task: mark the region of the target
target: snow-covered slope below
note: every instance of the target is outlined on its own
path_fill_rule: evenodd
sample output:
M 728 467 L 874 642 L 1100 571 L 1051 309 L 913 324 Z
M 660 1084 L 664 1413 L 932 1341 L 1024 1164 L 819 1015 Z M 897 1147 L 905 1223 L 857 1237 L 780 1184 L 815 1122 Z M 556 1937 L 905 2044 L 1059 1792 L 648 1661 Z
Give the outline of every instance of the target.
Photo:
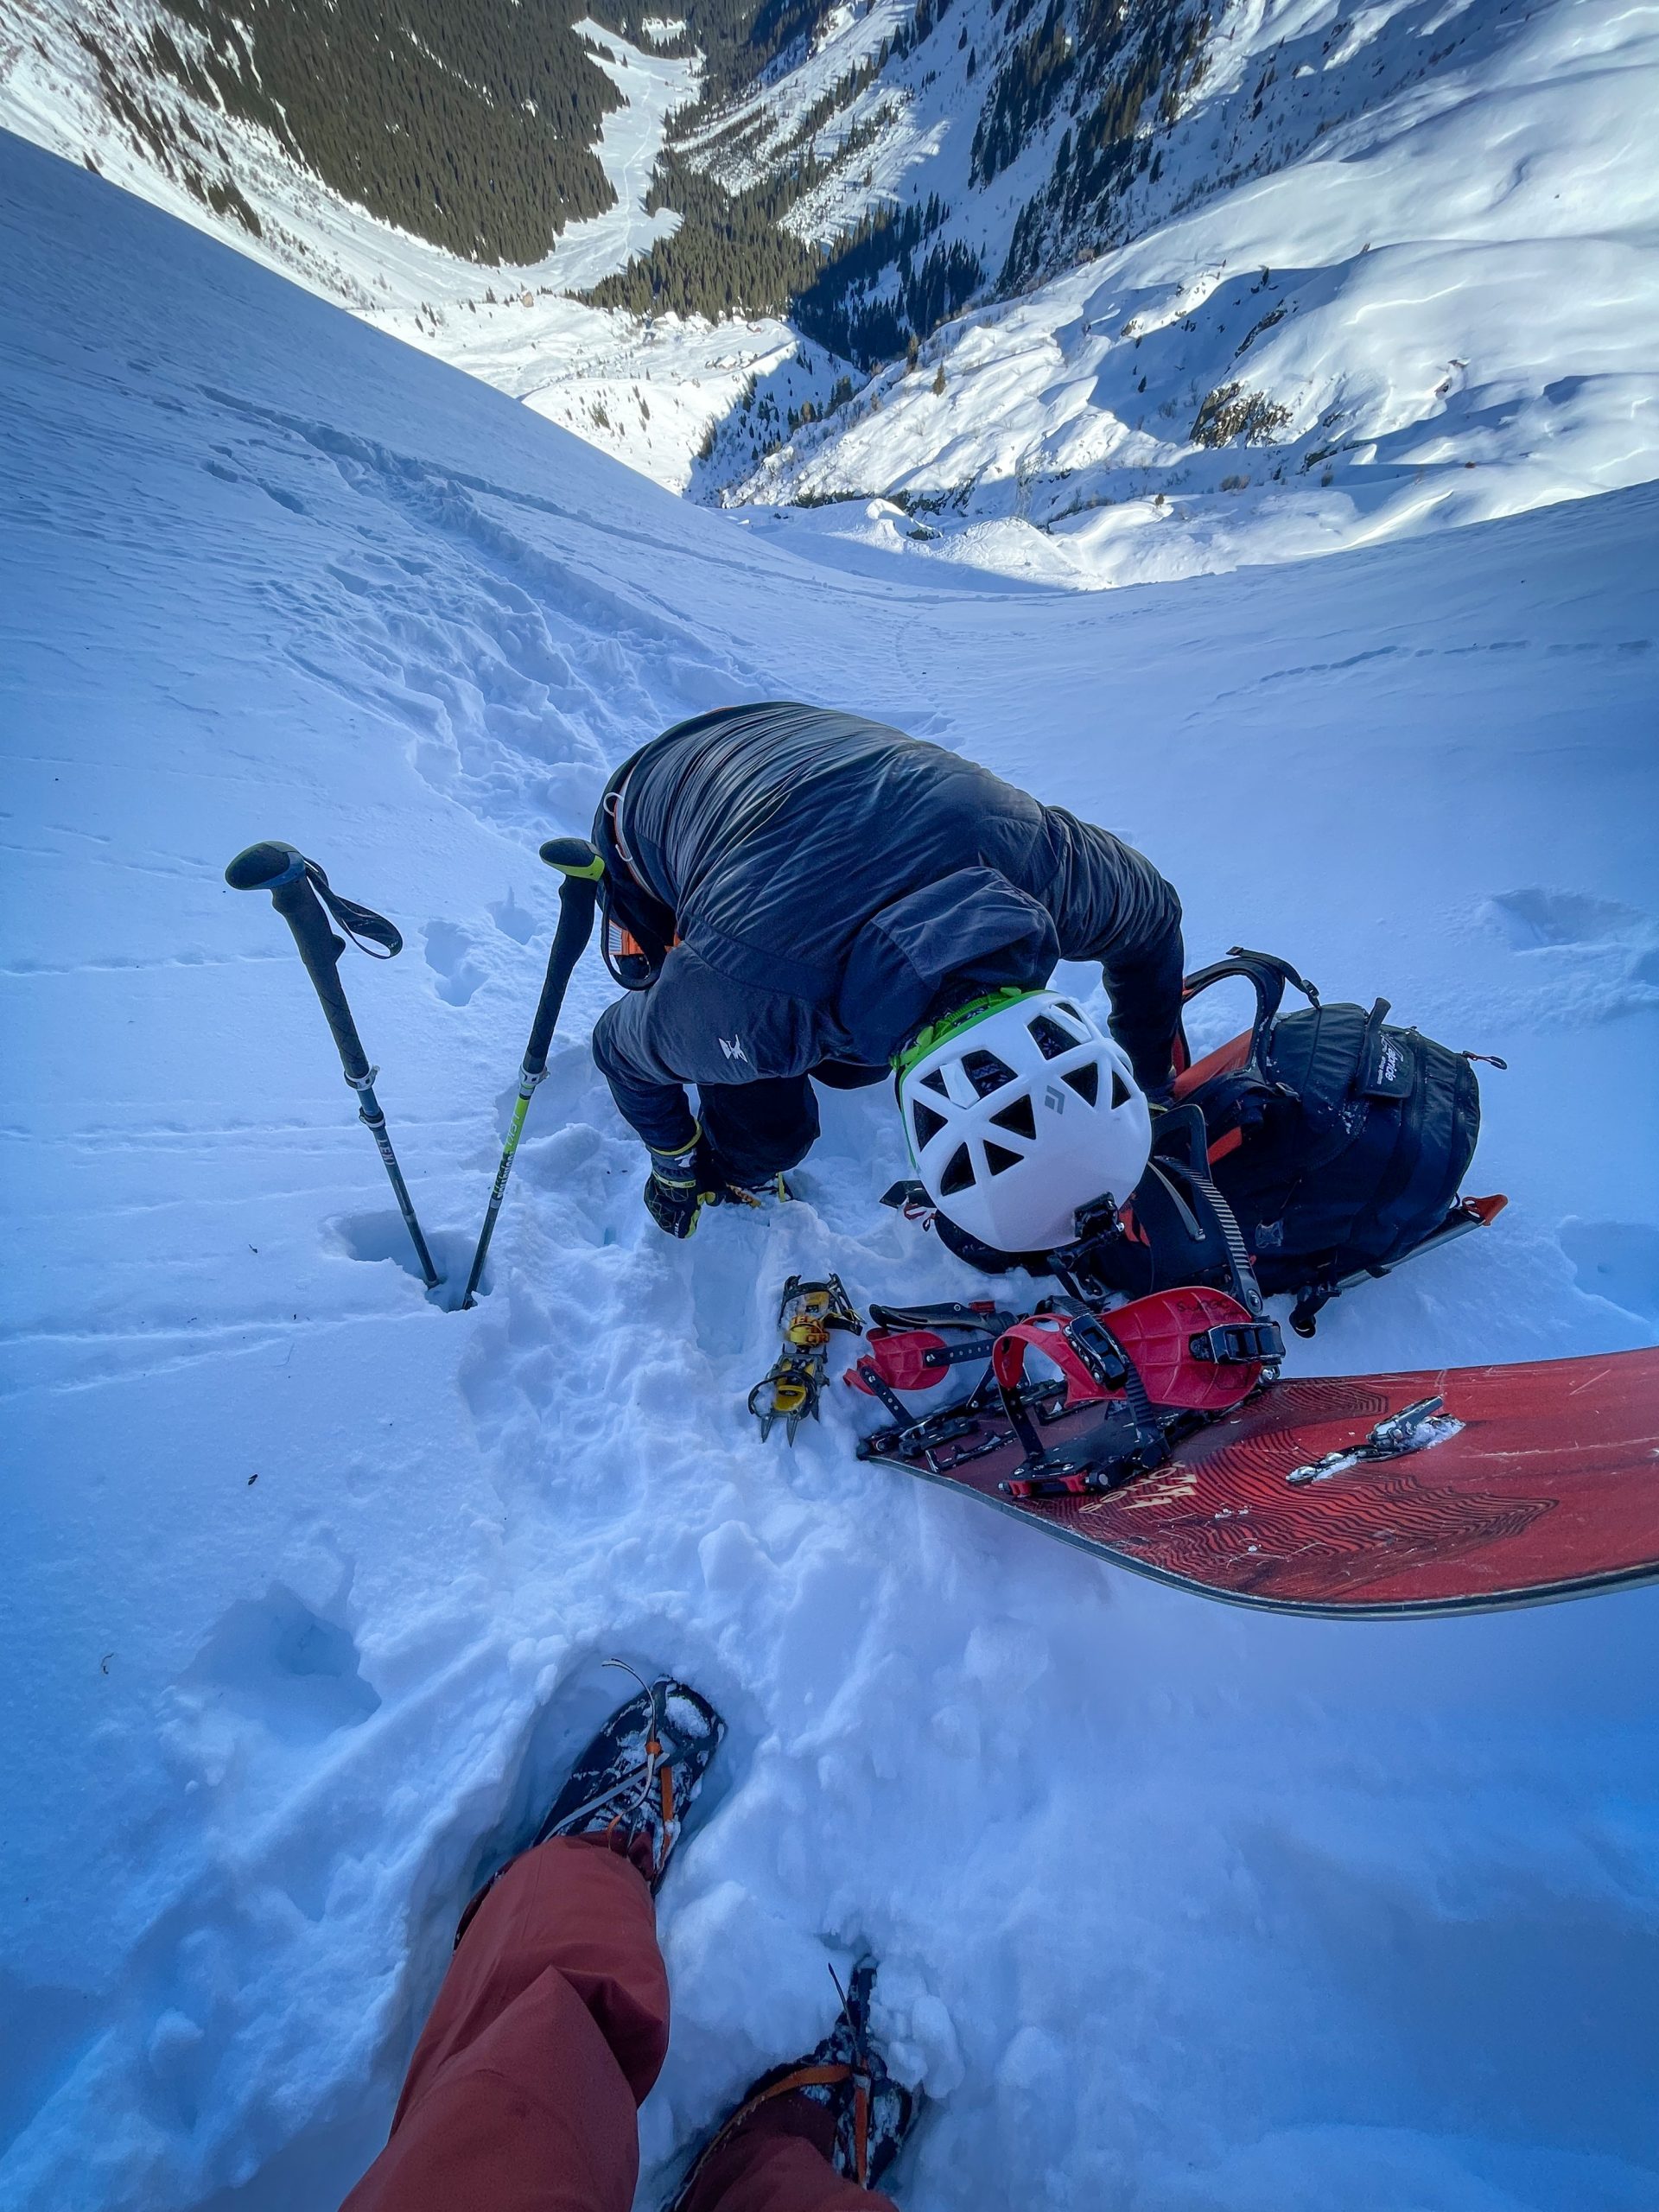
M 688 122 L 700 67 L 588 22 L 582 35 L 626 103 L 606 118 L 598 153 L 617 205 L 568 231 L 534 268 L 484 270 L 379 222 L 330 192 L 265 130 L 211 108 L 156 67 L 149 44 L 161 0 L 18 0 L 0 32 L 0 121 L 143 194 L 426 350 L 484 378 L 664 485 L 711 500 L 840 509 L 804 526 L 1059 584 L 1101 586 L 1281 560 L 1512 512 L 1656 474 L 1659 51 L 1654 9 L 1609 0 L 1383 0 L 1353 13 L 1338 0 L 1230 0 L 1212 13 L 1174 1 L 923 0 L 830 7 L 745 94 Z M 601 313 L 573 299 L 673 233 L 679 217 L 645 206 L 659 156 L 677 130 L 681 155 L 732 188 L 777 188 L 781 227 L 836 254 L 874 213 L 896 218 L 861 276 L 837 264 L 785 319 Z M 785 300 L 750 230 L 718 222 L 696 236 L 703 296 Z M 184 154 L 172 175 L 111 104 L 110 83 L 139 87 Z M 970 297 L 987 302 L 937 332 L 914 367 L 851 378 L 836 352 L 881 360 Z
M 852 1456 L 845 1418 L 762 1447 L 742 1399 L 769 1359 L 782 1277 L 837 1268 L 859 1299 L 961 1294 L 962 1272 L 878 1203 L 901 1156 L 880 1096 L 834 1094 L 797 1204 L 670 1245 L 640 1212 L 641 1161 L 584 1049 L 607 988 L 594 962 L 578 973 L 475 1313 L 428 1303 L 282 923 L 219 871 L 253 837 L 291 837 L 407 932 L 403 959 L 345 971 L 413 1189 L 445 1262 L 463 1262 L 486 1192 L 555 908 L 537 840 L 584 825 L 607 765 L 673 718 L 724 699 L 792 695 L 849 704 L 959 748 L 1141 842 L 1180 885 L 1195 960 L 1240 940 L 1282 949 L 1338 996 L 1375 995 L 1453 1044 L 1502 1052 L 1473 1185 L 1513 1194 L 1493 1230 L 1340 1304 L 1295 1361 L 1306 1371 L 1593 1351 L 1650 1341 L 1659 1323 L 1659 925 L 1653 874 L 1656 491 L 1636 489 L 1412 544 L 1085 601 L 830 540 L 791 553 L 784 529 L 677 503 L 507 400 L 353 321 L 93 178 L 1 137 L 0 732 L 6 747 L 4 1439 L 8 1535 L 0 2201 L 20 2212 L 327 2212 L 374 2149 L 474 1877 L 519 1834 L 604 1695 L 604 1654 L 685 1671 L 732 1719 L 718 1791 L 661 1898 L 677 2012 L 668 2069 L 645 2110 L 642 2207 L 662 2202 L 683 2152 L 755 2070 L 821 2032 L 833 1961 L 868 1943 L 884 1960 L 879 2025 L 933 2102 L 897 2183 L 906 2212 L 1118 2203 L 1161 2212 L 1644 2212 L 1659 2192 L 1651 2075 L 1659 1893 L 1652 1591 L 1467 1622 L 1363 1626 L 1255 1618 L 1141 1584 Z
M 673 490 L 684 488 L 709 429 L 732 410 L 753 379 L 765 378 L 803 398 L 827 394 L 837 368 L 775 318 L 721 325 L 667 315 L 647 324 L 572 299 L 677 224 L 671 213 L 645 213 L 644 202 L 671 116 L 696 95 L 697 64 L 637 46 L 595 23 L 587 27 L 588 46 L 625 102 L 605 119 L 598 154 L 617 201 L 606 213 L 568 226 L 543 261 L 524 267 L 481 266 L 381 220 L 330 190 L 257 124 L 209 111 L 146 66 L 143 44 L 160 13 L 151 0 L 129 6 L 110 0 L 23 0 L 0 16 L 0 124 L 91 168 L 407 342 L 488 382 Z M 111 110 L 82 34 L 91 35 L 194 156 L 195 188 L 168 170 Z M 259 226 L 255 235 L 231 207 L 213 207 L 206 194 L 222 181 L 233 185 Z
M 1023 297 L 976 311 L 937 334 L 912 372 L 896 366 L 817 427 L 802 430 L 730 498 L 850 501 L 839 525 L 945 558 L 1071 585 L 1128 582 L 1289 558 L 1514 512 L 1659 474 L 1659 180 L 1652 122 L 1659 108 L 1659 14 L 1609 0 L 1560 0 L 1536 8 L 1402 0 L 1348 16 L 1332 0 L 1253 3 L 1224 16 L 1215 74 L 1169 138 L 1158 189 L 1137 187 L 1140 236 Z M 863 513 L 872 494 L 884 495 L 904 512 Z

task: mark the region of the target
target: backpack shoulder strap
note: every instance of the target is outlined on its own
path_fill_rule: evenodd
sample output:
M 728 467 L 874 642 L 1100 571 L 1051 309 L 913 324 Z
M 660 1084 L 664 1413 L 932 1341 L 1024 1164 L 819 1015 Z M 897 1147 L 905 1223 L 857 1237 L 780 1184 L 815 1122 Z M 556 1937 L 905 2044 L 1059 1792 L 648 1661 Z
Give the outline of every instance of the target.
M 1278 1013 L 1287 983 L 1301 992 L 1315 1008 L 1320 1004 L 1318 988 L 1279 957 L 1236 945 L 1226 959 L 1210 963 L 1185 977 L 1182 991 L 1183 1007 L 1217 982 L 1240 976 L 1250 982 L 1256 995 L 1257 1012 L 1252 1033 L 1249 1059 L 1258 1063 L 1265 1034 Z M 1183 1052 L 1186 1050 L 1183 1031 Z

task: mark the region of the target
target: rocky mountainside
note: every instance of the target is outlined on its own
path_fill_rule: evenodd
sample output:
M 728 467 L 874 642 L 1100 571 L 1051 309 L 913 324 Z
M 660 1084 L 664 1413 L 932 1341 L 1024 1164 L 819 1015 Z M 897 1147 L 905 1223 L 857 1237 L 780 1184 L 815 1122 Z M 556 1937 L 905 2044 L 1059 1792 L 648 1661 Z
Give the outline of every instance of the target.
M 655 188 L 685 219 L 677 234 L 600 289 L 600 299 L 643 313 L 664 305 L 705 312 L 787 308 L 804 332 L 867 371 L 899 357 L 973 299 L 1002 296 L 1126 233 L 1135 182 L 1161 173 L 1160 136 L 1183 111 L 1207 71 L 1214 25 L 1198 0 L 877 0 L 823 9 L 800 50 L 785 54 L 747 87 L 717 81 L 696 111 L 678 118 Z
M 1611 1 L 1384 0 L 1357 13 L 1296 1 L 1232 7 L 1218 18 L 1098 195 L 1077 197 L 1082 135 L 1064 92 L 1030 124 L 1014 165 L 971 199 L 942 176 L 949 138 L 928 169 L 949 208 L 938 241 L 977 251 L 990 275 L 969 309 L 844 396 L 826 421 L 721 429 L 715 478 L 727 499 L 816 511 L 805 524 L 1065 583 L 1122 582 L 1307 555 L 1391 535 L 1491 518 L 1659 474 L 1659 175 L 1650 120 L 1659 110 L 1659 16 Z M 984 168 L 983 115 L 965 165 Z

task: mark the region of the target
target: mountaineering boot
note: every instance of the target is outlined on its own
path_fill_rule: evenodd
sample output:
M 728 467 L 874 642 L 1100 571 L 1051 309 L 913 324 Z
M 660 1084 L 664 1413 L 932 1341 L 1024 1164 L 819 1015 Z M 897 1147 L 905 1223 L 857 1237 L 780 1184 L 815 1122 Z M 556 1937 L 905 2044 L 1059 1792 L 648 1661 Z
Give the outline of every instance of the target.
M 636 1865 L 656 1892 L 705 1774 L 725 1732 L 725 1723 L 706 1700 L 683 1682 L 666 1676 L 653 1681 L 619 1708 L 582 1752 L 533 1841 L 538 1845 L 557 1836 L 602 1835 Z
M 702 1164 L 702 1145 L 700 1129 L 687 1145 L 675 1152 L 649 1151 L 651 1172 L 643 1191 L 644 1204 L 658 1228 L 681 1241 L 694 1233 L 702 1203 L 709 1194 Z
M 758 1207 L 791 1197 L 781 1172 L 751 1179 L 739 1178 L 699 1131 L 685 1147 L 671 1153 L 650 1150 L 651 1173 L 644 1189 L 644 1202 L 655 1224 L 666 1233 L 682 1240 L 694 1233 L 702 1206 L 726 1204 Z
M 869 2041 L 869 2004 L 877 1967 L 868 1957 L 855 1967 L 836 2027 L 809 2055 L 768 2070 L 752 2084 L 739 2105 L 699 2152 L 671 2206 L 671 2212 L 711 2212 L 724 2190 L 731 2146 L 747 2132 L 802 2135 L 813 2143 L 842 2177 L 866 2190 L 873 2190 L 894 2162 L 916 2115 L 920 2095 L 893 2079 L 883 2056 Z
M 677 1680 L 664 1675 L 646 1685 L 616 1710 L 576 1758 L 566 1782 L 529 1847 L 532 1848 L 556 1837 L 599 1836 L 628 1859 L 657 1892 L 710 1763 L 725 1733 L 725 1721 L 699 1694 Z M 513 1861 L 510 1859 L 478 1889 L 461 1916 L 454 1940 L 457 1948 L 491 1889 Z
M 726 1156 L 714 1140 L 704 1133 L 698 1149 L 698 1180 L 706 1203 L 745 1205 L 753 1207 L 785 1199 L 791 1196 L 781 1169 L 756 1173 L 752 1166 L 741 1168 Z

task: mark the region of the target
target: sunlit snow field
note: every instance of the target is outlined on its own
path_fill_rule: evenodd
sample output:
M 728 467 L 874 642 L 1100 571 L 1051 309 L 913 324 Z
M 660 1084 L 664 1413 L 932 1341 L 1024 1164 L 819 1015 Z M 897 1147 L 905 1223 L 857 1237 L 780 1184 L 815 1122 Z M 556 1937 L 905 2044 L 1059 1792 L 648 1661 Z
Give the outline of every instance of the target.
M 973 309 L 927 340 L 914 372 L 895 362 L 852 404 L 771 457 L 741 488 L 747 500 L 835 499 L 790 524 L 1075 589 L 1175 579 L 1421 535 L 1650 480 L 1659 470 L 1659 168 L 1651 154 L 1659 92 L 1659 11 L 1613 0 L 1398 0 L 1352 10 L 1334 0 L 1240 0 L 1219 10 L 1205 73 L 1126 204 L 1127 241 L 1024 291 Z M 1003 219 L 1046 175 L 1065 114 L 1058 110 L 1014 170 Z M 938 186 L 955 201 L 969 179 L 944 121 Z
M 401 960 L 345 971 L 413 1190 L 445 1263 L 463 1263 L 486 1192 L 556 907 L 538 840 L 584 827 L 607 767 L 671 720 L 718 702 L 785 695 L 860 709 L 964 752 L 1141 843 L 1182 890 L 1192 959 L 1254 943 L 1458 1046 L 1503 1055 L 1471 1187 L 1511 1194 L 1497 1226 L 1333 1309 L 1300 1371 L 1587 1353 L 1652 1342 L 1659 1325 L 1659 906 L 1654 871 L 1656 491 L 1639 488 L 1341 557 L 1085 598 L 806 537 L 679 504 L 496 392 L 373 332 L 74 168 L 0 138 L 0 733 L 4 738 L 4 1701 L 0 2202 L 19 2212 L 327 2212 L 372 2153 L 474 1875 L 520 1834 L 605 1696 L 604 1655 L 686 1673 L 732 1721 L 712 1805 L 661 1898 L 677 2012 L 667 2070 L 645 2110 L 642 2207 L 662 2202 L 687 2149 L 760 2066 L 812 2043 L 834 2006 L 825 1962 L 879 1953 L 878 2025 L 931 2102 L 895 2187 L 906 2212 L 1046 2205 L 1176 2212 L 1644 2212 L 1659 2196 L 1656 1592 L 1453 1623 L 1346 1624 L 1255 1617 L 1141 1584 L 853 1454 L 839 1405 L 791 1452 L 747 1417 L 785 1274 L 838 1268 L 856 1299 L 961 1295 L 969 1279 L 877 1200 L 900 1163 L 880 1094 L 832 1096 L 796 1204 L 667 1243 L 639 1207 L 642 1163 L 584 1049 L 607 987 L 594 960 L 578 974 L 474 1313 L 427 1302 L 283 925 L 220 872 L 255 837 L 291 838 L 405 931 Z

